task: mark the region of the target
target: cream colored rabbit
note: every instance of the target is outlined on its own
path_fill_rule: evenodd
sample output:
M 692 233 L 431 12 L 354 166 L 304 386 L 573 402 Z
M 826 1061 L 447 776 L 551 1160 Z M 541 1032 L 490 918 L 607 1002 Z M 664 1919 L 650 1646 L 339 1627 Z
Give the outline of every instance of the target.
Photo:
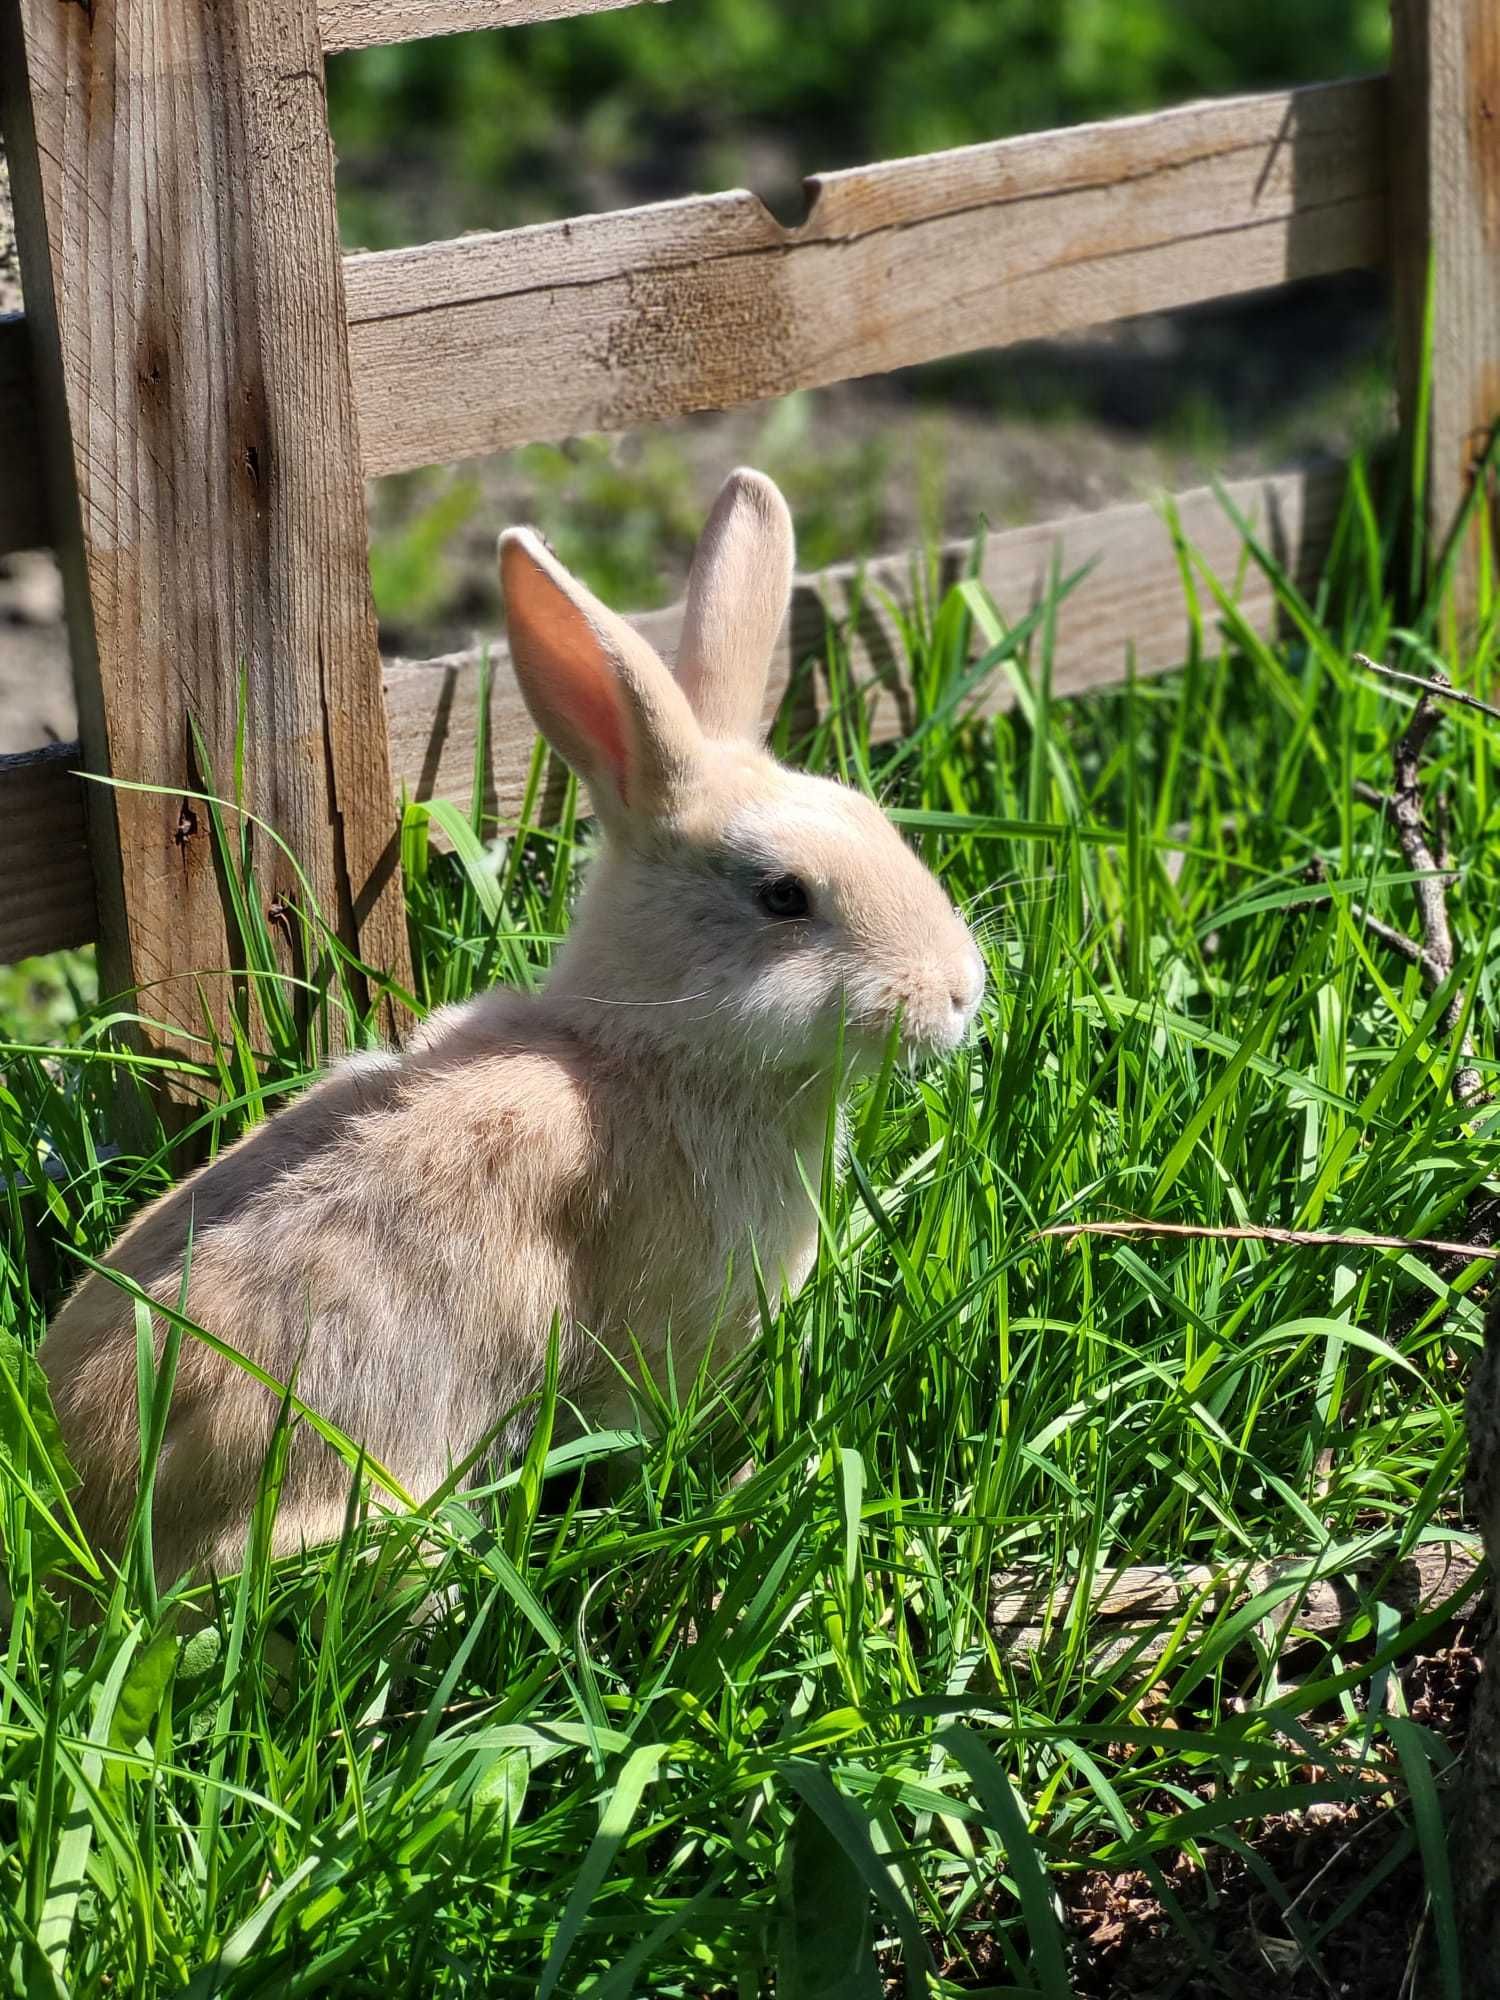
M 501 989 L 432 1017 L 405 1056 L 357 1056 L 149 1209 L 120 1239 L 108 1264 L 174 1304 L 191 1227 L 189 1315 L 330 1419 L 421 1498 L 540 1382 L 553 1321 L 561 1323 L 563 1391 L 591 1419 L 616 1419 L 630 1407 L 607 1351 L 628 1357 L 632 1333 L 650 1358 L 691 1370 L 711 1335 L 726 1351 L 755 1325 L 751 1244 L 770 1285 L 800 1286 L 814 1260 L 815 1221 L 802 1176 L 817 1182 L 841 1019 L 855 1058 L 879 1052 L 894 1022 L 913 1051 L 950 1052 L 963 1040 L 983 991 L 982 959 L 944 893 L 871 802 L 837 784 L 780 768 L 758 745 L 767 670 L 792 578 L 792 525 L 776 487 L 747 470 L 726 482 L 695 555 L 676 675 L 524 529 L 503 536 L 500 553 L 513 666 L 537 727 L 587 783 L 605 839 L 555 971 L 539 997 Z M 237 1567 L 278 1398 L 191 1335 L 184 1341 L 156 1488 L 155 1551 L 164 1583 L 202 1566 Z M 79 1514 L 103 1552 L 117 1553 L 138 1477 L 134 1305 L 121 1288 L 93 1274 L 59 1311 L 40 1352 L 69 1449 L 83 1477 Z M 282 1551 L 339 1534 L 350 1474 L 305 1423 L 294 1437 L 277 1534 Z

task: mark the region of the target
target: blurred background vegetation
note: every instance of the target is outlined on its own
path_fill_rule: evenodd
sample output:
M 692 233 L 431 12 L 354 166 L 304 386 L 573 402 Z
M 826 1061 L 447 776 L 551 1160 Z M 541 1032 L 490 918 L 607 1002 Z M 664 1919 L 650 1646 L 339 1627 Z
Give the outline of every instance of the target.
M 329 76 L 348 240 L 374 249 L 471 228 L 499 228 L 573 213 L 615 198 L 643 200 L 745 184 L 762 193 L 785 220 L 797 216 L 802 174 L 1166 105 L 1179 99 L 1320 80 L 1382 65 L 1389 33 L 1384 0 L 892 0 L 677 0 L 519 30 L 359 52 L 332 60 Z
M 806 174 L 1185 100 L 1349 75 L 1385 62 L 1387 0 L 815 0 L 676 0 L 525 28 L 475 33 L 337 56 L 327 65 L 345 244 L 376 249 L 736 186 L 751 186 L 784 222 L 802 218 Z M 1392 362 L 1380 283 L 1359 276 L 836 387 L 629 436 L 548 441 L 496 458 L 371 483 L 372 569 L 384 649 L 421 658 L 477 643 L 500 628 L 492 552 L 498 528 L 520 518 L 541 526 L 565 559 L 622 608 L 649 608 L 678 594 L 702 513 L 728 466 L 754 461 L 781 481 L 796 511 L 804 567 L 1037 519 L 1373 442 L 1392 422 Z M 54 569 L 39 556 L 0 566 L 0 751 L 76 733 Z
M 785 223 L 802 219 L 806 174 L 1190 99 L 1336 77 L 1381 66 L 1388 36 L 1386 0 L 918 0 L 675 0 L 537 26 L 336 56 L 329 77 L 345 243 L 374 249 L 737 186 L 752 187 Z M 782 480 L 797 514 L 804 566 L 1054 514 L 1369 441 L 1390 422 L 1391 366 L 1379 287 L 1361 277 L 854 384 L 628 437 L 543 443 L 499 459 L 377 482 L 371 497 L 375 592 L 386 650 L 421 655 L 469 645 L 497 627 L 492 555 L 496 528 L 517 517 L 535 521 L 596 587 L 627 609 L 657 605 L 678 593 L 703 508 L 728 465 L 748 458 Z

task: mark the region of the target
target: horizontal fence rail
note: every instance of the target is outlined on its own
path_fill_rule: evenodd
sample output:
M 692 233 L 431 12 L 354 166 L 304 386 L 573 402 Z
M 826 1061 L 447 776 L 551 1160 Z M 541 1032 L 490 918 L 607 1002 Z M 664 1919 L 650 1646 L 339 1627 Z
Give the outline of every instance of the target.
M 1142 674 L 1168 670 L 1183 661 L 1189 639 L 1180 554 L 1160 509 L 1144 501 L 994 534 L 983 545 L 978 574 L 1008 619 L 1018 620 L 1042 598 L 1055 561 L 1064 577 L 1086 569 L 1057 612 L 1053 687 L 1062 696 L 1121 681 L 1129 657 Z M 0 762 L 0 962 L 87 941 L 94 933 L 93 900 L 76 745 Z M 871 702 L 872 733 L 878 741 L 899 738 L 914 726 L 910 695 L 892 666 L 903 654 L 887 597 L 908 597 L 915 556 L 899 555 L 799 578 L 773 666 L 767 713 L 781 704 L 796 668 L 823 655 L 829 620 L 847 626 L 852 669 Z M 478 723 L 479 655 L 470 652 L 424 663 L 387 663 L 384 687 L 392 769 L 397 782 L 411 797 L 467 798 L 473 782 Z M 1300 585 L 1309 586 L 1322 568 L 1343 491 L 1344 469 L 1331 465 L 1228 485 L 1223 493 Z M 487 810 L 502 821 L 515 815 L 522 800 L 534 736 L 501 645 L 492 652 Z M 1216 492 L 1198 489 L 1174 497 L 1182 535 L 1226 588 L 1232 588 L 1243 558 L 1240 529 Z M 1235 589 L 1239 613 L 1255 630 L 1270 631 L 1277 615 L 1274 592 L 1258 570 L 1251 569 Z M 682 609 L 673 607 L 632 620 L 668 658 L 675 654 Z M 796 726 L 811 727 L 826 710 L 829 690 L 817 672 L 798 680 Z M 941 581 L 951 582 L 968 572 L 973 543 L 946 546 L 939 559 Z M 991 712 L 1010 706 L 1010 687 L 998 677 L 983 690 L 982 705 Z
M 0 318 L 0 555 L 19 549 L 49 546 L 51 541 L 26 324 L 20 316 Z
M 345 260 L 351 353 L 366 471 L 381 474 L 585 431 L 614 431 L 1357 267 L 1386 259 L 1386 80 L 1376 78 L 1216 102 L 828 174 L 809 181 L 810 213 L 800 227 L 783 227 L 754 194 L 737 191 Z
M 639 0 L 321 0 L 317 13 L 324 53 L 388 44 L 478 29 L 510 27 L 608 11 L 636 4 Z
M 18 755 L 0 755 L 0 963 L 91 942 L 98 934 L 93 877 L 86 837 L 84 782 L 77 774 L 81 747 L 72 742 Z
M 1386 79 L 1372 78 L 1198 105 L 824 175 L 809 182 L 810 215 L 798 228 L 784 228 L 752 193 L 732 192 L 343 260 L 349 336 L 364 469 L 373 476 L 590 431 L 613 431 L 1320 275 L 1384 263 L 1386 252 Z M 0 497 L 0 553 L 46 539 L 21 325 L 0 326 L 0 437 L 14 438 L 13 474 Z

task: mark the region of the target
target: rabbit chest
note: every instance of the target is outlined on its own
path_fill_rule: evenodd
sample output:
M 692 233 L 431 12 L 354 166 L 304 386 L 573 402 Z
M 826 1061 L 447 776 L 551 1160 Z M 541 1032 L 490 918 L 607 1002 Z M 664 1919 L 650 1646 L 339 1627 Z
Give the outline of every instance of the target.
M 695 1368 L 710 1340 L 719 1359 L 727 1358 L 752 1333 L 758 1317 L 757 1263 L 771 1300 L 798 1290 L 817 1255 L 817 1215 L 807 1188 L 818 1186 L 827 1120 L 827 1090 L 801 1080 L 782 1090 L 774 1079 L 756 1077 L 737 1089 L 720 1077 L 711 1092 L 660 1083 L 645 1101 L 635 1097 L 611 1135 L 590 1236 L 579 1316 L 617 1351 L 628 1333 L 654 1365 L 670 1347 L 675 1372 Z

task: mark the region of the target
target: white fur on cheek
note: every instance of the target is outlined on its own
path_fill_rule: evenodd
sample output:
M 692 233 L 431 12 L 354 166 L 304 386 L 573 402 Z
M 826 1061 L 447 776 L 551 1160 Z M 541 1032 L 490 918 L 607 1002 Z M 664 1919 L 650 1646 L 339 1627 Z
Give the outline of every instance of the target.
M 786 1013 L 796 1012 L 813 1040 L 825 1035 L 829 1019 L 841 1011 L 856 1042 L 880 1041 L 898 1020 L 908 1047 L 946 1053 L 960 1045 L 983 992 L 983 972 L 973 940 L 941 886 L 868 798 L 829 781 L 779 771 L 778 783 L 734 813 L 727 826 L 729 843 L 767 873 L 794 873 L 809 886 L 813 907 L 813 925 L 823 949 L 807 954 L 818 975 L 795 971 L 790 956 L 781 973 Z M 758 1002 L 768 1008 L 776 982 L 768 978 Z

